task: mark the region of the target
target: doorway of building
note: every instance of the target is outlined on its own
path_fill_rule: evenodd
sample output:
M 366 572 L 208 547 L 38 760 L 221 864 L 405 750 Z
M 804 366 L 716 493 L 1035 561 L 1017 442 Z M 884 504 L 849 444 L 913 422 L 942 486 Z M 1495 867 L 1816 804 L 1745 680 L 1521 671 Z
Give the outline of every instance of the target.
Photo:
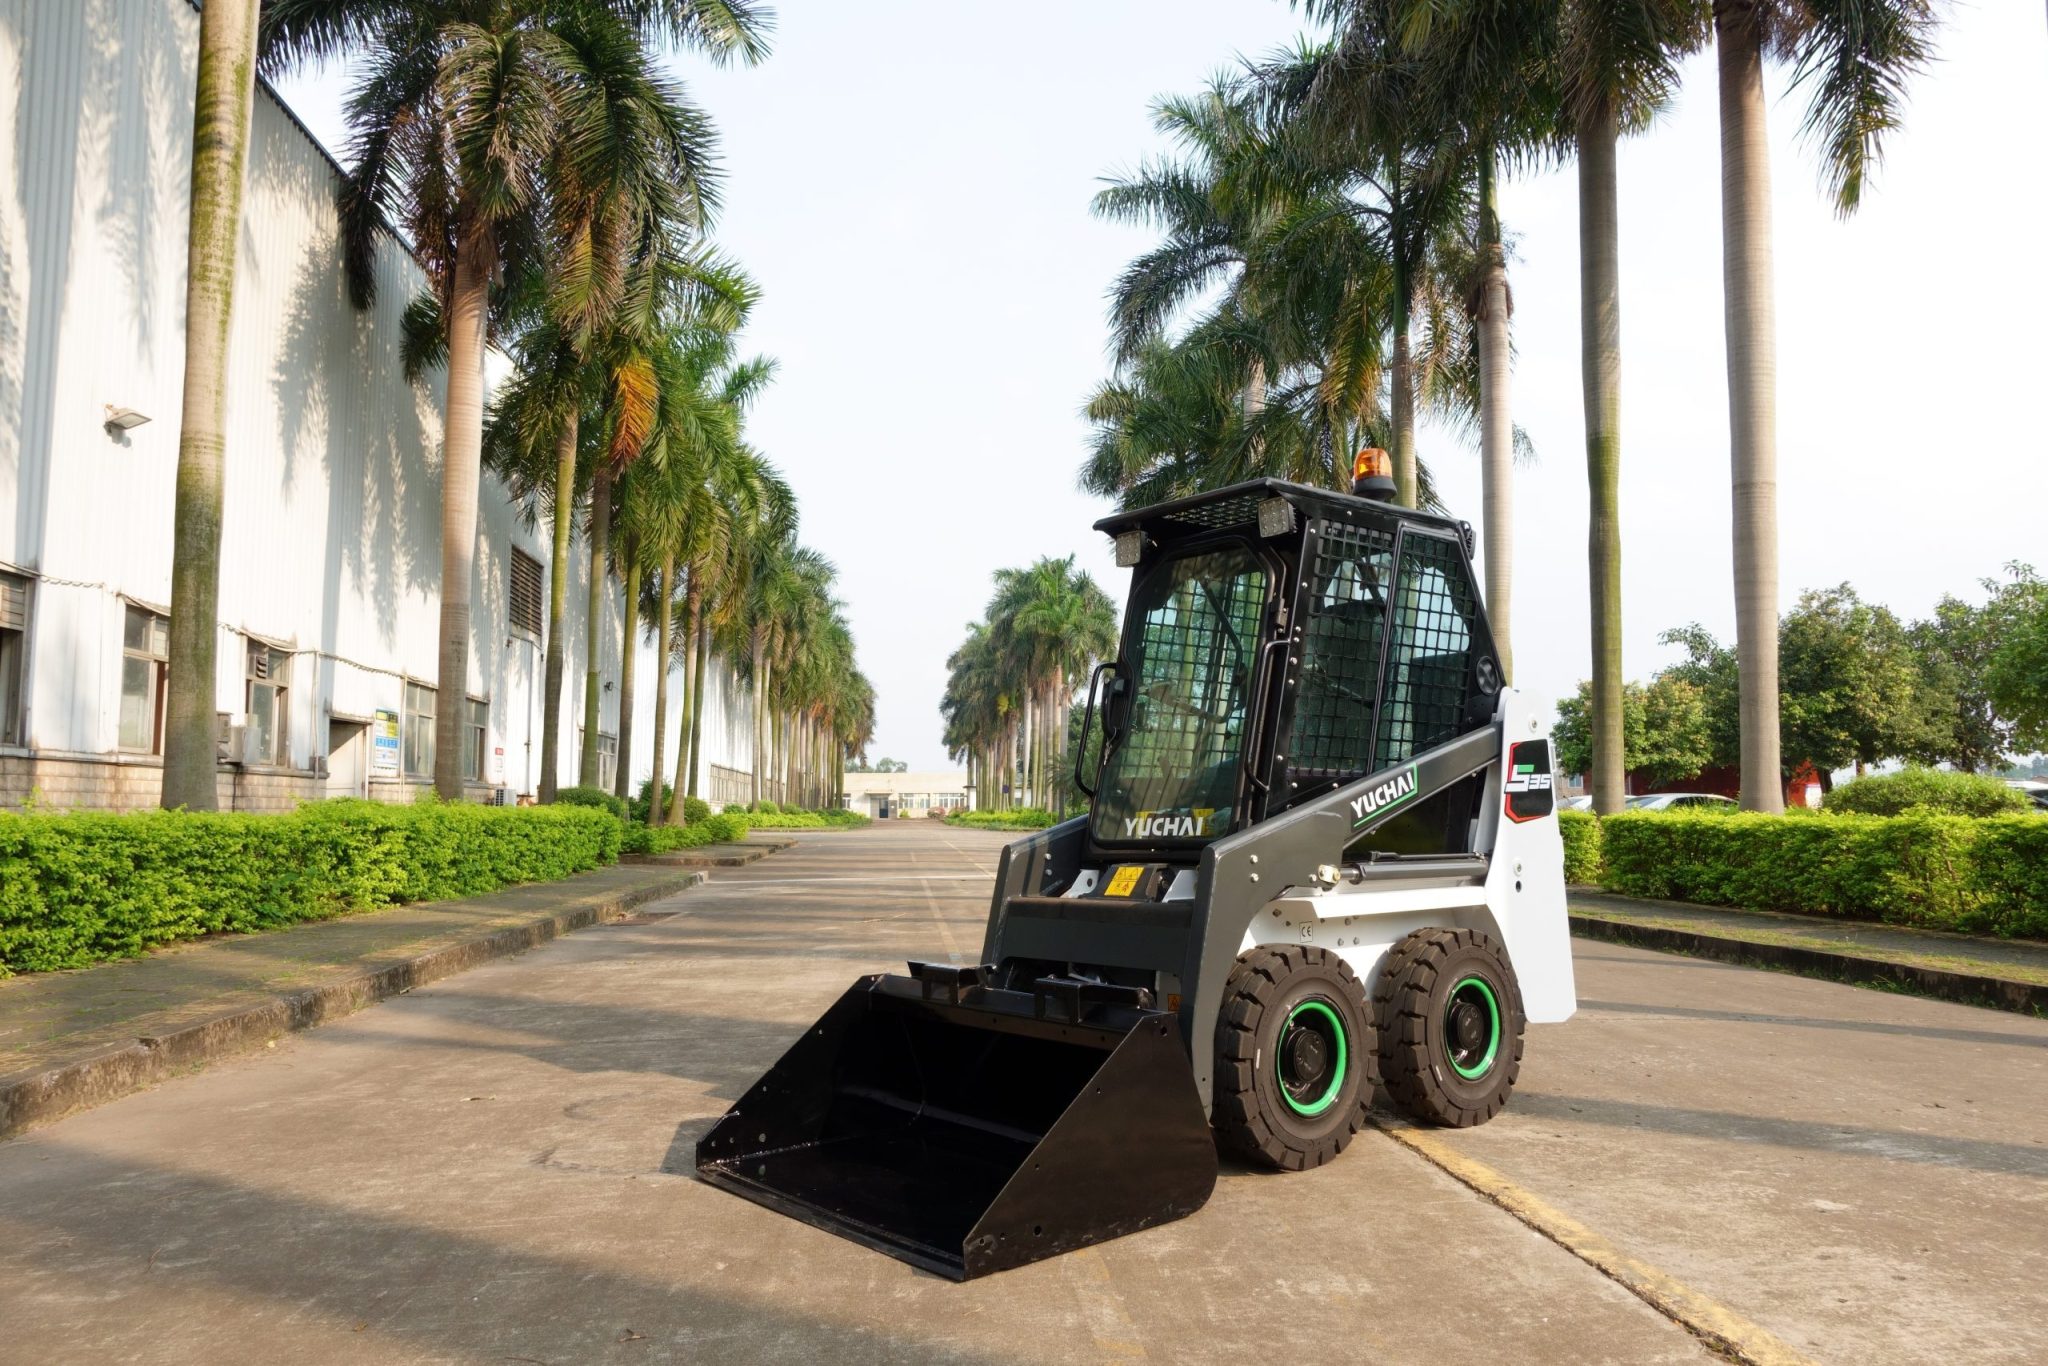
M 331 797 L 367 796 L 368 725 L 366 721 L 333 715 L 328 722 L 328 763 L 326 795 Z

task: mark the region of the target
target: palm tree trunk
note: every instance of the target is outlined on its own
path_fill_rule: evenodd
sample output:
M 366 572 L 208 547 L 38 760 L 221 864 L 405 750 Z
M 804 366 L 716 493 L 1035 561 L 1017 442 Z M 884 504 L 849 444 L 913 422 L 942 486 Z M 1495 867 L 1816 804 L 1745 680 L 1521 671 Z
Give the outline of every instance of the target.
M 766 701 L 767 667 L 765 641 L 761 633 L 756 631 L 752 643 L 753 664 L 752 725 L 752 738 L 750 762 L 751 803 L 758 803 L 762 798 L 763 749 L 763 721 Z
M 702 767 L 702 733 L 705 714 L 708 709 L 703 703 L 706 669 L 710 648 L 708 623 L 700 622 L 694 662 L 694 676 L 692 689 L 690 757 L 687 792 L 691 796 L 701 796 L 700 775 Z
M 1489 145 L 1481 156 L 1480 228 L 1482 264 L 1476 312 L 1480 367 L 1481 446 L 1485 600 L 1502 679 L 1512 683 L 1511 608 L 1513 577 L 1513 433 L 1509 394 L 1511 305 L 1498 217 L 1495 155 Z
M 1032 769 L 1033 743 L 1035 736 L 1035 689 L 1027 683 L 1023 691 L 1022 720 L 1022 747 L 1020 753 L 1019 799 L 1021 805 L 1030 805 L 1034 794 L 1032 789 L 1033 775 Z
M 1770 184 L 1760 36 L 1750 6 L 1715 5 L 1722 159 L 1724 302 L 1730 417 L 1742 807 L 1752 811 L 1781 812 L 1784 800 L 1780 745 L 1778 682 L 1778 560 L 1775 425 L 1775 335 Z
M 473 227 L 466 229 L 457 252 L 448 329 L 446 412 L 444 448 L 438 683 L 434 771 L 436 792 L 445 800 L 460 800 L 464 790 L 462 745 L 472 616 L 471 599 L 480 471 L 484 353 L 486 339 L 488 290 L 495 252 L 488 231 Z
M 668 824 L 683 825 L 687 823 L 685 807 L 694 716 L 697 700 L 692 690 L 692 682 L 695 671 L 698 622 L 701 599 L 701 587 L 697 571 L 688 572 L 684 601 L 683 639 L 684 643 L 682 722 L 679 732 L 677 761 L 668 814 Z
M 1411 508 L 1418 506 L 1418 478 L 1414 440 L 1415 400 L 1411 341 L 1410 337 L 1414 282 L 1400 201 L 1399 163 L 1395 165 L 1392 220 L 1394 292 L 1392 388 L 1391 417 L 1393 428 L 1393 447 L 1391 454 L 1398 504 Z
M 1618 266 L 1617 116 L 1612 108 L 1581 126 L 1578 138 L 1582 291 L 1582 376 L 1588 464 L 1592 663 L 1592 787 L 1595 809 L 1605 815 L 1624 806 L 1621 561 L 1618 485 L 1620 454 L 1620 340 Z
M 642 575 L 637 537 L 632 537 L 624 547 L 625 574 L 619 715 L 614 794 L 623 800 L 630 799 L 634 721 L 639 597 Z
M 601 723 L 600 670 L 603 616 L 608 577 L 607 567 L 612 476 L 608 464 L 601 462 L 594 481 L 591 509 L 591 546 L 586 651 L 587 660 L 579 785 L 598 786 L 598 734 Z
M 557 441 L 557 465 L 554 478 L 553 532 L 544 676 L 541 765 L 537 799 L 544 804 L 554 802 L 558 788 L 558 766 L 569 562 L 574 519 L 579 416 L 572 410 Z
M 174 509 L 174 542 L 161 803 L 165 809 L 215 810 L 217 806 L 216 669 L 220 543 L 223 508 L 227 363 L 255 65 L 257 0 L 217 0 L 202 10 L 193 136 L 183 399 Z
M 672 555 L 665 558 L 655 584 L 657 637 L 655 709 L 653 723 L 652 776 L 647 822 L 651 826 L 662 823 L 665 812 L 663 798 L 664 784 L 665 734 L 669 686 L 672 618 L 671 605 L 676 562 Z

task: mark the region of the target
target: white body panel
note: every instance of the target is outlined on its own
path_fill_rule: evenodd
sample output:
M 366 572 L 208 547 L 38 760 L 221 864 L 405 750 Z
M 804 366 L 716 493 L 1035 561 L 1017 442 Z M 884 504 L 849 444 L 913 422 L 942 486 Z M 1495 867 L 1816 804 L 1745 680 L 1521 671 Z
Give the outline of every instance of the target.
M 1532 703 L 1511 689 L 1502 694 L 1504 750 L 1490 777 L 1473 845 L 1490 859 L 1483 884 L 1453 877 L 1375 878 L 1359 886 L 1341 879 L 1333 888 L 1293 888 L 1267 905 L 1246 932 L 1243 951 L 1265 944 L 1316 944 L 1335 950 L 1353 969 L 1370 994 L 1383 958 L 1396 942 L 1416 930 L 1436 927 L 1476 929 L 1505 944 L 1530 1023 L 1556 1023 L 1569 1019 L 1577 1007 L 1565 894 L 1562 839 L 1556 814 L 1520 823 L 1504 820 L 1504 778 L 1510 770 L 1505 746 L 1545 735 Z

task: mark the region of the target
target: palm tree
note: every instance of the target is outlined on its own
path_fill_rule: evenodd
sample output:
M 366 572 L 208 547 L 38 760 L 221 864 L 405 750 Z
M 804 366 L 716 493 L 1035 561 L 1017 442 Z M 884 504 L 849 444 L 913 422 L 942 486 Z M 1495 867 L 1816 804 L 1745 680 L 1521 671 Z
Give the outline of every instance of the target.
M 1931 0 L 1713 0 L 1721 124 L 1724 294 L 1730 419 L 1742 802 L 1746 809 L 1777 812 L 1784 807 L 1778 707 L 1778 579 L 1775 422 L 1775 328 L 1767 129 L 1762 72 L 1766 55 L 1793 63 L 1793 85 L 1809 92 L 1804 131 L 1821 146 L 1824 176 L 1840 215 L 1855 211 L 1867 176 L 1881 156 L 1883 136 L 1899 126 L 1906 80 L 1929 61 L 1937 18 Z
M 1595 809 L 1605 815 L 1621 810 L 1625 800 L 1620 517 L 1620 327 L 1617 150 L 1622 133 L 1642 130 L 1675 90 L 1677 58 L 1704 37 L 1695 0 L 1567 0 L 1560 8 L 1554 74 L 1564 134 L 1577 154 L 1580 210 L 1582 371 L 1589 486 L 1589 566 L 1592 654 L 1593 769 L 1590 776 Z
M 1421 60 L 1420 90 L 1434 108 L 1429 119 L 1477 159 L 1477 202 L 1472 224 L 1477 270 L 1467 296 L 1468 313 L 1475 326 L 1482 483 L 1482 535 L 1488 615 L 1503 677 L 1512 682 L 1513 501 L 1512 472 L 1516 443 L 1509 405 L 1511 301 L 1498 203 L 1501 162 L 1535 159 L 1554 141 L 1557 119 L 1554 95 L 1555 49 L 1559 28 L 1556 4 L 1514 0 L 1403 0 L 1399 21 L 1403 44 Z
M 216 810 L 215 658 L 218 632 L 219 555 L 224 481 L 227 356 L 253 86 L 257 25 L 257 0 L 218 0 L 202 9 L 196 85 L 187 269 L 186 351 L 176 486 L 163 777 L 159 803 L 166 809 Z
M 492 322 L 492 280 L 502 272 L 516 273 L 545 239 L 551 192 L 573 197 L 579 186 L 550 181 L 565 166 L 615 165 L 613 92 L 629 88 L 665 91 L 658 108 L 638 108 L 643 125 L 673 139 L 667 156 L 688 167 L 700 203 L 709 192 L 706 127 L 656 69 L 655 43 L 697 48 L 717 59 L 761 56 L 766 18 L 742 0 L 383 0 L 272 0 L 263 14 L 264 58 L 275 66 L 359 54 L 365 69 L 348 102 L 351 168 L 339 194 L 344 255 L 353 301 L 364 308 L 374 300 L 373 243 L 384 223 L 397 221 L 425 264 L 446 356 L 439 681 L 435 784 L 444 799 L 463 793 L 460 698 L 468 687 L 473 566 L 482 434 L 482 361 Z M 631 428 L 613 417 L 614 430 L 630 441 Z M 593 541 L 602 541 L 604 522 L 595 518 Z M 628 388 L 622 379 L 613 383 L 613 401 Z
M 577 502 L 605 469 L 614 490 L 647 440 L 643 406 L 658 403 L 660 395 L 639 384 L 625 386 L 625 398 L 606 408 L 620 371 L 643 355 L 642 338 L 661 328 L 729 331 L 742 325 L 758 294 L 748 277 L 708 250 L 668 251 L 663 191 L 630 183 L 613 197 L 639 206 L 630 241 L 619 244 L 620 226 L 578 216 L 547 274 L 532 270 L 506 310 L 516 368 L 493 402 L 484 433 L 484 464 L 507 480 L 515 497 L 549 511 L 554 541 L 548 612 L 540 800 L 552 801 L 557 785 L 570 545 Z M 591 565 L 599 608 L 612 564 Z M 624 771 L 630 712 L 622 707 L 619 766 Z M 613 557 L 629 576 L 642 566 L 624 554 Z M 629 254 L 624 263 L 606 259 L 623 250 Z M 632 615 L 638 602 L 627 592 L 627 612 Z M 586 736 L 596 733 L 586 715 Z M 591 281 L 614 276 L 609 286 Z
M 1351 451 L 1357 444 L 1394 444 L 1392 411 L 1418 402 L 1459 424 L 1475 411 L 1477 371 L 1463 364 L 1458 329 L 1428 326 L 1396 385 L 1385 362 L 1395 309 L 1394 243 L 1404 242 L 1415 264 L 1407 306 L 1433 318 L 1439 301 L 1463 294 L 1462 265 L 1438 235 L 1411 232 L 1414 205 L 1390 215 L 1384 189 L 1357 157 L 1332 151 L 1327 131 L 1301 116 L 1329 53 L 1311 45 L 1212 84 L 1199 98 L 1162 101 L 1154 118 L 1184 156 L 1141 166 L 1097 195 L 1099 215 L 1158 228 L 1164 240 L 1129 266 L 1113 290 L 1111 316 L 1119 373 L 1097 390 L 1086 409 L 1098 430 L 1083 486 L 1135 504 L 1266 474 L 1349 489 Z M 1193 302 L 1212 292 L 1218 301 L 1176 336 L 1169 332 Z M 1410 487 L 1426 505 L 1434 499 L 1418 463 Z

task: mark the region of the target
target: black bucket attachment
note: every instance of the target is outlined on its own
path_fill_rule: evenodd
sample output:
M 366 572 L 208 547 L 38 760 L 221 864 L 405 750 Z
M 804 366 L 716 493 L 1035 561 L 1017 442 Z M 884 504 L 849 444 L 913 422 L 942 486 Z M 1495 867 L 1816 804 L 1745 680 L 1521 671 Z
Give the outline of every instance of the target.
M 969 1279 L 1185 1217 L 1206 1203 L 1218 1174 L 1215 1148 L 1174 1016 L 1150 1008 L 1150 992 L 1064 978 L 1041 978 L 1028 993 L 982 986 L 988 969 L 912 963 L 910 978 L 878 975 L 861 979 L 749 1090 L 697 1146 L 698 1176 L 779 1211 L 954 1279 Z

